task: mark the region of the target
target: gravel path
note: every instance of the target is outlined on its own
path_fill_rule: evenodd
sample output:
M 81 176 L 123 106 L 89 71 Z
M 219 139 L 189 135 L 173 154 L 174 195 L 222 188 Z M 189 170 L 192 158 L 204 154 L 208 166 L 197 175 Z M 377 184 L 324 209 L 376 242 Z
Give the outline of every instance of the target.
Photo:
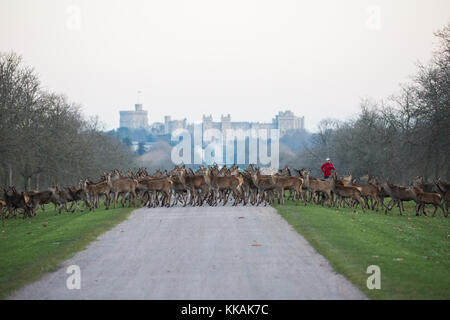
M 49 273 L 40 280 L 25 287 L 14 294 L 10 299 L 366 299 L 365 295 L 343 277 L 335 273 L 326 260 L 320 255 L 271 207 L 206 207 L 143 208 L 134 211 L 127 220 L 101 236 L 86 249 L 63 263 L 57 271 Z M 81 289 L 67 289 L 66 281 L 69 276 L 66 272 L 69 265 L 79 265 L 81 272 Z

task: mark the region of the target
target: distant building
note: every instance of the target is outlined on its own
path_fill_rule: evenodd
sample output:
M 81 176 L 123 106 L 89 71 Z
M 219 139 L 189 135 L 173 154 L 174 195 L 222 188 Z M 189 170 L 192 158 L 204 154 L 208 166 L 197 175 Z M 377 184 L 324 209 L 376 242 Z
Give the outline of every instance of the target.
M 142 104 L 135 104 L 135 111 L 120 111 L 120 128 L 139 129 L 149 129 L 148 120 L 148 112 L 142 108 Z
M 289 110 L 285 111 L 280 111 L 275 117 L 272 121 L 276 128 L 280 129 L 280 136 L 283 136 L 287 131 L 292 130 L 296 130 L 300 129 L 304 130 L 304 117 L 299 117 L 295 116 L 293 112 Z
M 177 129 L 186 129 L 187 127 L 187 119 L 185 118 L 182 120 L 171 120 L 171 117 L 169 116 L 165 116 L 164 119 L 164 134 L 170 134 Z
M 285 111 L 281 111 L 273 118 L 271 123 L 247 122 L 232 122 L 230 114 L 226 115 L 227 116 L 222 115 L 220 122 L 213 121 L 212 115 L 203 115 L 202 123 L 203 125 L 203 131 L 209 129 L 218 129 L 224 132 L 228 129 L 233 129 L 235 130 L 240 129 L 244 130 L 253 129 L 280 129 L 280 136 L 283 136 L 287 131 L 294 130 L 304 130 L 304 117 L 299 117 L 295 116 L 293 112 L 289 110 Z
M 154 122 L 156 123 L 152 123 L 150 127 L 150 131 L 151 133 L 156 135 L 160 135 L 164 134 L 165 127 L 164 123 L 158 122 Z
M 288 131 L 295 130 L 305 130 L 304 117 L 298 117 L 290 110 L 285 111 L 279 111 L 272 120 L 272 122 L 265 123 L 255 122 L 232 122 L 230 114 L 222 115 L 220 121 L 214 121 L 211 115 L 203 115 L 202 120 L 202 127 L 203 131 L 210 129 L 218 129 L 225 133 L 227 129 L 240 129 L 244 130 L 253 129 L 280 129 L 280 136 L 285 135 Z M 132 129 L 145 129 L 156 136 L 171 135 L 176 129 L 182 129 L 193 130 L 193 124 L 188 125 L 186 118 L 179 120 L 174 120 L 169 116 L 164 116 L 164 123 L 156 122 L 149 126 L 148 121 L 148 112 L 142 109 L 142 104 L 135 104 L 135 111 L 120 111 L 120 127 Z

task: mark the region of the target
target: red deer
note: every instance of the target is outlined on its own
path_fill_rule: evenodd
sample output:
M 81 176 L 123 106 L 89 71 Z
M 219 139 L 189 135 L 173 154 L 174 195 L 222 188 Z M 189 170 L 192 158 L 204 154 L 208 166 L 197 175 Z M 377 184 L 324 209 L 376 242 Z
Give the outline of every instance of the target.
M 425 183 L 424 180 L 423 176 L 417 176 L 414 180 L 413 185 L 422 189 L 425 192 L 429 192 L 427 193 L 434 192 L 435 187 L 434 183 Z
M 31 217 L 32 214 L 31 209 L 30 199 L 26 192 L 19 193 L 14 187 L 9 187 L 8 189 L 4 189 L 4 199 L 8 213 L 8 218 L 12 213 L 15 217 L 17 210 L 22 209 L 23 211 L 23 218 L 27 217 Z
M 285 189 L 289 189 L 296 203 L 297 206 L 298 204 L 298 199 L 301 197 L 302 193 L 302 188 L 304 181 L 300 176 L 286 176 L 274 175 L 274 180 L 277 185 L 281 188 L 282 192 L 279 196 L 281 197 L 283 201 L 282 203 L 284 203 L 284 199 Z
M 341 177 L 340 179 L 342 182 L 343 186 L 352 186 L 353 178 L 351 173 L 348 173 L 348 174 Z
M 444 182 L 439 179 L 435 182 L 435 183 L 437 187 L 441 190 L 445 192 L 450 190 L 450 182 Z
M 367 208 L 372 208 L 370 209 L 374 210 L 376 205 L 376 211 L 378 211 L 379 207 L 380 198 L 378 194 L 378 187 L 371 183 L 370 182 L 370 177 L 367 173 L 366 175 L 360 178 L 360 179 L 362 183 L 361 185 L 356 184 L 353 180 L 350 185 L 357 187 L 359 189 L 364 200 Z M 369 200 L 371 203 L 371 205 L 369 205 Z
M 119 195 L 122 194 L 122 205 L 124 205 L 123 200 L 126 194 L 130 193 L 131 197 L 129 203 L 130 208 L 132 199 L 134 207 L 136 207 L 136 188 L 138 181 L 132 178 L 127 177 L 123 177 L 119 175 L 112 181 L 111 176 L 109 173 L 106 180 L 111 192 L 114 193 L 114 208 L 116 208 L 117 203 Z
M 154 195 L 153 199 L 157 197 L 159 192 L 163 193 L 162 205 L 169 207 L 171 200 L 171 196 L 173 189 L 173 181 L 168 178 L 153 178 L 147 177 L 139 179 L 136 188 L 137 191 L 142 191 L 147 195 L 148 199 L 146 203 L 148 207 L 155 206 L 155 203 L 151 201 L 152 197 L 150 192 Z
M 54 187 L 43 191 L 37 192 L 39 191 L 28 192 L 27 194 L 30 199 L 30 205 L 33 215 L 35 215 L 37 210 L 39 206 L 43 207 L 44 204 L 53 203 L 55 207 L 55 211 L 57 208 L 60 213 L 63 206 L 65 206 L 65 195 Z
M 61 190 L 55 185 L 54 187 L 49 188 L 49 191 L 53 192 L 52 193 L 52 201 L 57 207 L 59 215 L 60 214 L 63 207 L 68 213 L 69 209 L 67 207 L 67 202 L 69 202 L 70 198 L 71 198 L 69 193 L 65 190 Z
M 101 195 L 106 197 L 105 204 L 106 209 L 108 210 L 110 205 L 111 197 L 110 198 L 111 189 L 107 182 L 108 181 L 102 181 L 95 183 L 89 182 L 87 178 L 83 184 L 83 189 L 86 194 L 90 200 L 90 209 L 95 211 L 96 208 L 99 208 L 100 200 Z
M 441 203 L 441 195 L 437 193 L 432 193 L 424 192 L 421 188 L 413 186 L 412 186 L 407 190 L 410 190 L 414 196 L 414 199 L 416 203 L 416 217 L 417 215 L 418 217 L 420 208 L 422 208 L 422 214 L 427 215 L 425 211 L 425 205 L 427 204 L 431 204 L 433 205 L 435 209 L 434 208 L 433 216 L 434 216 L 436 212 L 438 207 L 441 209 L 445 217 L 447 217 L 447 213 L 444 209 Z
M 181 198 L 183 203 L 183 207 L 187 206 L 187 201 L 188 191 L 185 185 L 185 181 L 184 177 L 185 171 L 176 167 L 175 167 L 169 175 L 173 183 L 173 188 L 175 193 L 175 197 L 174 204 L 175 206 L 177 204 L 180 198 Z
M 366 173 L 365 175 L 360 177 L 359 179 L 361 182 L 362 185 L 371 183 L 372 177 L 368 174 L 370 173 Z
M 190 198 L 189 200 L 189 204 L 194 205 L 201 205 L 204 201 L 209 193 L 211 185 L 209 168 L 204 169 L 200 170 L 196 173 L 193 172 L 192 169 L 189 169 L 189 175 L 185 168 L 182 168 L 180 178 L 184 180 L 186 190 L 188 190 Z
M 251 174 L 249 171 L 245 171 L 241 173 L 241 175 L 243 179 L 242 189 L 243 195 L 243 204 L 245 205 L 250 202 L 253 206 L 256 203 L 257 199 L 257 193 L 258 189 L 256 185 L 254 183 L 252 179 Z
M 277 191 L 279 195 L 282 195 L 283 190 L 276 184 L 273 176 L 269 175 L 261 175 L 258 169 L 257 171 L 251 173 L 251 176 L 254 184 L 258 188 L 259 200 L 256 205 L 258 205 L 264 200 L 266 207 L 268 200 L 270 204 L 274 202 L 273 191 Z M 278 202 L 281 203 L 279 196 Z M 270 198 L 268 199 L 267 198 L 270 194 Z
M 302 170 L 302 175 L 305 177 L 304 182 L 305 186 L 310 192 L 310 199 L 313 203 L 313 199 L 317 193 L 318 194 L 322 193 L 326 196 L 324 197 L 326 198 L 321 201 L 322 206 L 324 202 L 328 200 L 328 206 L 332 205 L 334 203 L 333 198 L 331 192 L 331 186 L 329 181 L 320 179 L 314 178 L 310 176 L 310 172 L 305 170 Z
M 45 205 L 50 203 L 53 202 L 55 211 L 57 208 L 57 204 L 53 201 L 52 200 L 52 191 L 48 190 L 42 191 L 32 190 L 34 191 L 28 191 L 25 193 L 29 196 L 30 200 L 30 205 L 33 216 L 34 215 L 39 206 L 44 212 L 45 210 Z
M 403 205 L 403 201 L 410 201 L 414 200 L 415 197 L 411 190 L 409 190 L 406 188 L 401 186 L 390 184 L 386 181 L 383 181 L 382 185 L 381 185 L 388 195 L 391 197 L 393 204 L 390 209 L 389 206 L 385 206 L 385 212 L 387 215 L 387 211 L 392 209 L 395 205 L 396 203 L 398 206 L 400 211 L 400 215 L 402 215 L 402 210 L 404 210 Z
M 74 212 L 75 212 L 79 209 L 80 209 L 78 205 L 78 201 L 83 201 L 84 205 L 84 207 L 82 211 L 88 207 L 89 207 L 89 204 L 87 200 L 86 194 L 83 189 L 84 188 L 70 187 L 66 187 L 67 191 L 67 194 L 68 202 L 72 202 L 72 204 L 69 210 L 69 211 Z M 72 208 L 75 206 L 75 209 Z
M 377 196 L 383 208 L 384 206 L 385 210 L 387 208 L 385 204 L 384 203 L 384 199 L 387 197 L 389 197 L 389 195 L 384 189 L 379 182 L 378 178 L 376 176 L 373 180 L 373 184 L 377 189 Z
M 348 198 L 352 199 L 356 203 L 356 208 L 353 204 L 354 210 L 354 212 L 356 212 L 357 206 L 360 205 L 364 213 L 365 207 L 364 203 L 361 199 L 361 192 L 357 187 L 351 186 L 346 186 L 338 184 L 335 182 L 337 181 L 335 172 L 333 172 L 331 177 L 330 186 L 332 191 L 336 194 L 338 203 L 337 202 L 337 206 L 339 209 L 343 199 Z
M 235 175 L 220 176 L 220 172 L 215 174 L 211 172 L 210 185 L 211 189 L 213 193 L 214 203 L 217 206 L 217 200 L 220 194 L 220 200 L 218 201 L 223 201 L 223 205 L 226 205 L 228 198 L 226 195 L 227 192 L 233 192 L 234 201 L 233 205 L 235 206 L 240 200 L 242 193 L 241 187 L 245 179 L 241 176 Z M 222 169 L 222 174 L 225 174 L 224 166 Z

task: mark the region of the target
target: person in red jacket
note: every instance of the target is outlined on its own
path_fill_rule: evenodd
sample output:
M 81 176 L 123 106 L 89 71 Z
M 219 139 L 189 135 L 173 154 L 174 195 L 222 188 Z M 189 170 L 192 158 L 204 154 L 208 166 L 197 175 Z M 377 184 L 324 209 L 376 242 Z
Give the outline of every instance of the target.
M 324 175 L 324 178 L 327 179 L 331 176 L 331 174 L 332 170 L 336 170 L 334 166 L 331 162 L 330 158 L 327 158 L 325 163 L 322 164 L 321 169 Z

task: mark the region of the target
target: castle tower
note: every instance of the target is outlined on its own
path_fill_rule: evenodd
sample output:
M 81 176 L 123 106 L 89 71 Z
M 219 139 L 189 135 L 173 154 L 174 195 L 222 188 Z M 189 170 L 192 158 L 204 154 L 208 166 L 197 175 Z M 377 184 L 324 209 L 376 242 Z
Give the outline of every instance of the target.
M 170 126 L 171 116 L 164 116 L 164 134 L 170 134 Z
M 145 110 L 143 110 L 143 105 L 138 103 L 139 104 L 135 104 L 135 110 L 128 111 L 120 111 L 120 128 L 128 128 L 133 130 L 138 129 L 149 129 L 148 120 L 148 112 Z

